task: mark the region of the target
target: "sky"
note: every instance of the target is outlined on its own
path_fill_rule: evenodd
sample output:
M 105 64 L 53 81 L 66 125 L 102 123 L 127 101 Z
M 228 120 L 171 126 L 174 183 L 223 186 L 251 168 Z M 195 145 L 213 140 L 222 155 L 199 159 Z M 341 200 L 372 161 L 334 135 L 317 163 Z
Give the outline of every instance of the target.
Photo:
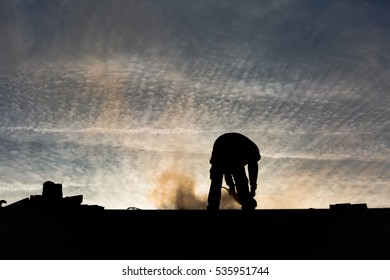
M 209 162 L 213 143 L 220 134 L 234 131 L 246 135 L 258 145 L 262 158 L 259 164 L 257 199 L 259 209 L 324 208 L 337 203 L 367 203 L 368 207 L 390 207 L 390 31 L 390 2 L 383 0 L 252 0 L 198 0 L 143 1 L 111 0 L 0 0 L 0 199 L 5 199 L 9 204 L 33 195 L 41 194 L 43 181 L 62 183 L 64 196 L 83 195 L 83 204 L 101 205 L 108 209 L 126 209 L 133 206 L 142 209 L 205 209 L 209 183 Z M 223 192 L 221 208 L 232 209 L 240 207 Z

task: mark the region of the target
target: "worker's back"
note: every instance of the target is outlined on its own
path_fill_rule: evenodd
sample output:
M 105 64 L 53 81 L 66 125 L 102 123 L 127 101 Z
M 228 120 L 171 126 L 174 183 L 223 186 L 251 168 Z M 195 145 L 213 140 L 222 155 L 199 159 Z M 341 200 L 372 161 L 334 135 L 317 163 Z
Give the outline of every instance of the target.
M 241 166 L 246 165 L 250 161 L 259 161 L 261 157 L 260 152 L 256 144 L 251 140 L 245 136 L 238 133 L 233 132 L 229 133 L 226 133 L 218 137 L 214 143 L 213 148 L 212 155 L 210 161 L 211 165 L 218 165 L 227 167 L 232 166 L 240 165 Z

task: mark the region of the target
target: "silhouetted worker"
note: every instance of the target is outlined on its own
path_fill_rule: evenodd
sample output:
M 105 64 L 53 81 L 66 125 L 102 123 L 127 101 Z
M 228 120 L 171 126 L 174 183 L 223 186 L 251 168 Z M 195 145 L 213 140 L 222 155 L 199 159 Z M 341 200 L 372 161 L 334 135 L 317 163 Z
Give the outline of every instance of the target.
M 220 203 L 223 176 L 226 182 L 229 187 L 229 193 L 237 192 L 237 196 L 243 210 L 252 210 L 256 208 L 257 204 L 254 198 L 256 193 L 258 172 L 258 162 L 261 158 L 259 149 L 254 142 L 242 134 L 231 132 L 219 136 L 214 143 L 210 161 L 211 165 L 210 174 L 211 183 L 208 196 L 208 210 L 218 210 Z M 248 169 L 249 182 L 250 188 L 248 185 L 248 178 L 245 171 L 245 165 Z

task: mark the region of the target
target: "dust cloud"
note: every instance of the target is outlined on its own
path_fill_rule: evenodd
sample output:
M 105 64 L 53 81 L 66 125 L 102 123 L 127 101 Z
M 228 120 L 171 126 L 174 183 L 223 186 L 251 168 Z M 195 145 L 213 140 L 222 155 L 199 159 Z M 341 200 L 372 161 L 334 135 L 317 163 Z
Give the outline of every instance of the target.
M 155 184 L 150 193 L 150 197 L 156 208 L 161 209 L 206 209 L 207 205 L 207 193 L 198 193 L 196 180 L 190 176 L 177 171 L 165 171 L 158 174 L 155 179 Z M 220 209 L 240 209 L 240 205 L 236 202 L 228 194 L 226 190 L 222 190 Z

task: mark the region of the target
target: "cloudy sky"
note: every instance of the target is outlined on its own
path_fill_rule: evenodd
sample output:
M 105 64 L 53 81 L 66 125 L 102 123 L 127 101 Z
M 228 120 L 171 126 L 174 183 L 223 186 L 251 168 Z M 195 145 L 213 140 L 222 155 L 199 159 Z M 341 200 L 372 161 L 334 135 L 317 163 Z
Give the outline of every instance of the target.
M 157 0 L 132 1 L 122 0 L 0 0 L 0 197 L 10 204 L 31 195 L 41 194 L 43 182 L 49 180 L 63 184 L 64 196 L 84 194 L 83 204 L 97 204 L 109 209 L 133 207 L 144 209 L 204 209 L 209 185 L 209 160 L 214 139 L 226 132 L 241 132 L 258 144 L 261 154 L 257 194 L 258 208 L 326 208 L 335 203 L 367 203 L 369 207 L 390 207 L 390 16 L 390 4 L 385 0 L 276 0 L 161 1 Z M 238 206 L 224 198 L 223 207 L 234 208 Z

